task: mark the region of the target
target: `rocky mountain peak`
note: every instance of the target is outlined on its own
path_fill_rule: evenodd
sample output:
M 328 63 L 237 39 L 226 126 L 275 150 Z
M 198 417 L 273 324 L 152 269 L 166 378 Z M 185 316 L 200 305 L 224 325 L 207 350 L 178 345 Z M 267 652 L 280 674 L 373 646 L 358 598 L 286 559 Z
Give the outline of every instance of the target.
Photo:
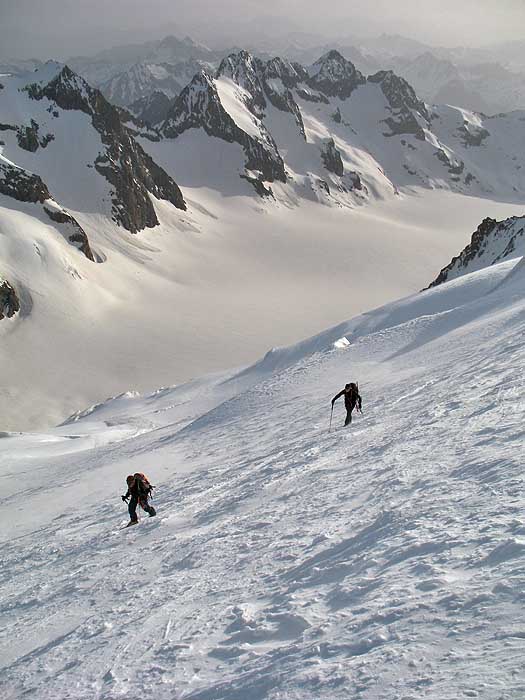
M 298 63 L 293 63 L 280 57 L 276 57 L 267 61 L 264 67 L 264 72 L 266 80 L 273 79 L 280 79 L 287 88 L 292 88 L 296 87 L 298 83 L 305 81 L 308 77 L 307 71 Z
M 373 75 L 368 77 L 368 81 L 372 83 L 379 84 L 392 109 L 404 110 L 408 109 L 412 109 L 416 111 L 429 121 L 430 116 L 426 108 L 425 102 L 420 101 L 411 85 L 403 78 L 397 75 L 391 70 L 382 70 Z
M 245 90 L 250 95 L 248 107 L 259 116 L 261 116 L 266 104 L 260 78 L 260 70 L 261 66 L 258 60 L 246 50 L 242 50 L 237 53 L 231 54 L 222 60 L 217 73 L 217 78 L 228 78 Z
M 46 97 L 54 102 L 63 109 L 70 110 L 78 110 L 92 115 L 95 108 L 95 103 L 98 91 L 91 88 L 85 80 L 66 65 L 46 84 L 33 83 L 27 86 L 27 91 L 30 97 L 38 100 Z
M 173 179 L 147 155 L 122 122 L 119 110 L 108 102 L 99 90 L 95 89 L 68 67 L 64 66 L 56 76 L 46 84 L 35 82 L 25 87 L 30 99 L 41 100 L 45 97 L 66 111 L 76 110 L 90 115 L 93 127 L 99 133 L 106 150 L 98 154 L 94 164 L 97 172 L 104 176 L 112 186 L 112 211 L 114 220 L 132 233 L 136 233 L 144 228 L 156 226 L 159 222 L 148 193 L 171 202 L 176 208 L 186 209 L 182 194 Z
M 334 49 L 326 53 L 313 64 L 308 71 L 309 77 L 307 81 L 310 86 L 330 97 L 339 97 L 346 100 L 358 86 L 366 82 L 365 77 L 355 68 L 354 64 L 343 57 L 338 51 Z
M 167 138 L 176 138 L 190 128 L 203 128 L 208 135 L 230 142 L 237 142 L 242 146 L 247 158 L 246 170 L 258 174 L 256 178 L 249 174 L 248 178 L 259 188 L 259 180 L 270 181 L 279 180 L 285 182 L 286 176 L 283 161 L 271 136 L 260 122 L 258 126 L 260 138 L 241 129 L 222 104 L 215 80 L 205 71 L 201 71 L 174 101 L 165 122 L 161 128 L 161 133 Z M 236 68 L 243 65 L 244 60 L 249 71 L 255 65 L 248 57 L 248 52 L 241 52 L 242 56 L 238 55 L 227 57 L 233 59 L 224 65 L 225 72 L 221 74 L 242 80 L 250 72 L 236 72 Z M 247 106 L 256 117 L 250 93 Z M 260 93 L 265 104 L 264 97 L 259 79 L 254 73 Z M 244 101 L 246 96 L 242 95 L 238 97 Z M 235 57 L 239 57 L 238 64 Z
M 164 123 L 161 128 L 163 135 L 168 138 L 175 138 L 188 129 L 202 126 L 207 130 L 207 125 L 212 123 L 218 119 L 218 115 L 221 109 L 220 101 L 213 78 L 204 70 L 200 70 L 183 90 L 171 105 Z

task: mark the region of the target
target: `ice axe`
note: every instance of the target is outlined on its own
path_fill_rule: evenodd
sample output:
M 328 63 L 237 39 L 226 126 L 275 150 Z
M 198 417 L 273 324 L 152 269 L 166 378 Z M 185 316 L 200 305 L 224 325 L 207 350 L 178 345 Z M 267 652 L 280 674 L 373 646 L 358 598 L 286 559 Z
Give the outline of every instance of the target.
M 331 409 L 330 419 L 329 430 L 329 434 L 331 430 L 332 417 L 333 415 L 333 410 L 334 406 L 332 402 Z

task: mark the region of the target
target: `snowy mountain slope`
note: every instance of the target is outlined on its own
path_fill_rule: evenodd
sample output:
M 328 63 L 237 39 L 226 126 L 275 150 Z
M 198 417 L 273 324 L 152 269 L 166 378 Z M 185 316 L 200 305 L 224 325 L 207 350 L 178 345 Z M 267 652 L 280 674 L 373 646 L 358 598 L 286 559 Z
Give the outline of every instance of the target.
M 456 277 L 500 262 L 507 259 L 525 255 L 525 217 L 513 217 L 499 222 L 490 218 L 484 219 L 472 236 L 471 241 L 458 256 L 454 257 L 450 264 L 442 269 L 440 273 L 431 286 L 435 286 Z
M 520 455 L 523 439 L 523 265 L 515 260 L 497 264 L 370 313 L 278 353 L 289 360 L 283 367 L 251 368 L 241 376 L 229 374 L 147 396 L 122 396 L 46 434 L 10 435 L 0 441 L 4 526 L 1 534 L 5 576 L 2 582 L 1 687 L 7 697 L 30 693 L 42 699 L 66 695 L 72 699 L 138 697 L 212 699 L 373 698 L 520 697 L 524 692 L 522 602 L 525 541 L 523 483 Z M 126 510 L 118 496 L 127 472 L 145 471 L 157 485 L 157 517 L 122 533 Z M 336 407 L 333 432 L 328 433 L 330 398 L 351 377 L 360 381 L 364 413 L 342 430 L 342 407 Z M 332 347 L 342 332 L 351 340 L 343 350 Z
M 185 205 L 181 192 L 174 181 L 151 160 L 121 122 L 118 111 L 104 99 L 102 95 L 69 69 L 58 64 L 48 64 L 42 71 L 11 79 L 0 93 L 0 119 L 3 134 L 2 155 L 18 166 L 40 176 L 61 203 L 77 212 L 105 214 L 133 233 L 159 224 L 149 195 L 168 200 L 176 207 L 183 209 Z M 71 143 L 76 145 L 72 154 Z

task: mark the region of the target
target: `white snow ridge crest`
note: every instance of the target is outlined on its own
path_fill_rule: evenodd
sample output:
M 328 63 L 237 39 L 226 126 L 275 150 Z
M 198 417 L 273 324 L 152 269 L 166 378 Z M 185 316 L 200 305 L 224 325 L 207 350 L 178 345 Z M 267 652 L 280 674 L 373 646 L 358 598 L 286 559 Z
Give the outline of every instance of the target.
M 523 452 L 525 287 L 522 264 L 514 257 L 348 321 L 296 346 L 276 350 L 251 368 L 142 396 L 122 395 L 45 434 L 5 435 L 1 442 L 3 572 L 0 635 L 3 697 L 93 699 L 140 698 L 210 700 L 356 698 L 521 698 L 525 692 L 523 603 L 525 538 L 522 456 Z M 157 486 L 156 517 L 123 532 L 126 510 L 118 496 L 127 472 L 144 471 Z M 343 409 L 336 403 L 333 432 L 328 432 L 330 398 L 350 379 L 359 380 L 364 412 L 342 429 Z

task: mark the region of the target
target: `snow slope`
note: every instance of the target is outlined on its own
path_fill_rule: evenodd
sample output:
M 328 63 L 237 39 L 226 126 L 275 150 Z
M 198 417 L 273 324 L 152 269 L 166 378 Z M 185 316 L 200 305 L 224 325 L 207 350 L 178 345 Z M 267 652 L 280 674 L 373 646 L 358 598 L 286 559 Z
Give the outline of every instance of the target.
M 364 700 L 476 698 L 516 700 L 525 694 L 523 601 L 525 537 L 522 456 L 523 452 L 525 280 L 523 262 L 506 261 L 365 314 L 292 347 L 275 350 L 253 367 L 142 396 L 124 395 L 89 410 L 47 433 L 6 434 L 0 443 L 3 515 L 0 650 L 2 697 L 94 699 L 141 698 L 209 700 L 355 698 Z M 157 517 L 124 532 L 125 510 L 119 498 L 127 472 L 145 471 L 157 485 Z M 364 413 L 342 430 L 343 409 L 337 404 L 332 433 L 328 432 L 330 399 L 348 379 L 359 379 Z

